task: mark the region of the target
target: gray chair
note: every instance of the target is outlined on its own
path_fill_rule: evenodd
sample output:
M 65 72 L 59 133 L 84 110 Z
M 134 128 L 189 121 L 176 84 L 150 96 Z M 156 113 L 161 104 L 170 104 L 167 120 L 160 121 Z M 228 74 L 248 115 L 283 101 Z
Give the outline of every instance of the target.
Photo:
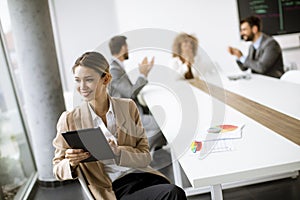
M 300 84 L 300 70 L 290 70 L 286 72 L 281 76 L 280 80 L 281 80 L 294 83 L 299 84 Z
M 83 190 L 85 195 L 85 200 L 95 200 L 95 199 L 89 189 L 85 179 L 80 169 L 78 171 L 78 179 Z

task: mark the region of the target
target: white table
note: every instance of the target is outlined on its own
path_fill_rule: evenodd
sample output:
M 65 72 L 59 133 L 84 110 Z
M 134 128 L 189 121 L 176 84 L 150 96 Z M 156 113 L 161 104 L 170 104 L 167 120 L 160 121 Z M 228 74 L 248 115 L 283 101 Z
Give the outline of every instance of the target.
M 194 189 L 198 189 L 198 191 L 207 192 L 207 186 L 211 186 L 211 191 L 213 199 L 222 199 L 222 188 L 234 187 L 259 182 L 281 178 L 289 176 L 297 176 L 300 168 L 300 147 L 230 107 L 216 100 L 200 90 L 191 86 L 185 82 L 181 82 L 180 95 L 166 87 L 151 85 L 144 88 L 142 92 L 143 97 L 161 128 L 170 145 L 174 159 L 178 160 Z M 206 155 L 192 153 L 189 148 L 198 130 L 205 130 L 211 126 L 212 121 L 221 123 L 240 124 L 242 123 L 246 125 L 243 131 L 243 138 L 231 141 L 232 150 L 223 152 L 212 153 L 209 151 L 204 151 Z M 186 189 L 187 195 L 192 195 L 196 192 Z M 180 185 L 180 181 L 175 176 L 175 183 Z
M 256 102 L 280 112 L 299 120 L 300 120 L 300 85 L 298 84 L 283 81 L 279 79 L 261 75 L 257 74 L 251 74 L 251 79 L 242 79 L 234 81 L 228 81 L 227 77 L 223 77 L 223 81 L 225 89 L 245 97 Z

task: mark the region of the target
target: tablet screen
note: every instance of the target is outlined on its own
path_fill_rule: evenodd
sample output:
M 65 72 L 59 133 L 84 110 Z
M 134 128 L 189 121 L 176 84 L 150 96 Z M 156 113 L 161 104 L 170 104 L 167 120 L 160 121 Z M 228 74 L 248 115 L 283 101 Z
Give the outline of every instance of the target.
M 82 149 L 91 153 L 90 157 L 80 162 L 89 162 L 93 161 L 102 160 L 114 159 L 114 154 L 106 138 L 100 128 L 99 126 L 98 128 L 94 128 L 84 129 L 62 133 L 62 135 L 65 139 L 71 148 L 76 149 Z

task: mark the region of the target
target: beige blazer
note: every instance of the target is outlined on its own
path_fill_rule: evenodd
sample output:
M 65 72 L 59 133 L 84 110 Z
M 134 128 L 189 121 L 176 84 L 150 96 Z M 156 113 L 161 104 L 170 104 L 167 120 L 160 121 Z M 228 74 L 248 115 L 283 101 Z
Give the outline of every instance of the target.
M 68 131 L 83 129 L 93 127 L 93 121 L 88 107 L 88 103 L 84 102 L 72 111 L 63 113 L 57 123 L 57 134 L 53 141 L 53 144 L 55 148 L 55 155 L 53 159 L 53 170 L 55 177 L 59 180 L 65 180 L 77 178 L 77 171 L 81 170 L 87 181 L 89 188 L 96 199 L 116 199 L 114 192 L 112 188 L 112 183 L 109 177 L 104 170 L 104 166 L 100 161 L 92 162 L 80 163 L 76 169 L 72 173 L 68 159 L 65 158 L 65 151 L 70 148 L 62 136 L 61 133 Z M 121 166 L 130 167 L 139 170 L 152 173 L 159 175 L 164 176 L 150 167 L 151 157 L 149 151 L 148 141 L 141 123 L 138 110 L 134 102 L 129 99 L 123 99 L 110 97 L 110 101 L 112 105 L 116 120 L 118 139 L 117 137 L 118 143 L 121 149 L 121 154 L 117 164 Z

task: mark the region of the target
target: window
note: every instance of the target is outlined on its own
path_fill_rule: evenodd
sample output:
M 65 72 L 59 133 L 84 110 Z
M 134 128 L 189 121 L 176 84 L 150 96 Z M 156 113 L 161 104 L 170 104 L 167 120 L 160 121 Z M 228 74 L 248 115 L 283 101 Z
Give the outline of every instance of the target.
M 15 73 L 17 69 L 15 61 L 11 62 L 8 62 L 8 58 L 13 60 L 14 52 L 13 44 L 11 34 L 11 29 L 3 33 L 1 25 L 0 27 L 0 73 L 0 139 L 0 181 L 1 185 L 0 190 L 0 199 L 12 199 L 15 197 L 22 200 L 25 194 L 33 180 L 35 181 L 36 175 L 36 170 L 25 128 L 20 107 L 20 99 L 17 94 L 14 79 L 15 81 Z M 1 7 L 0 17 L 1 23 L 3 18 L 3 8 Z M 3 7 L 3 4 L 4 0 L 0 0 Z M 6 42 L 7 46 L 4 45 Z

